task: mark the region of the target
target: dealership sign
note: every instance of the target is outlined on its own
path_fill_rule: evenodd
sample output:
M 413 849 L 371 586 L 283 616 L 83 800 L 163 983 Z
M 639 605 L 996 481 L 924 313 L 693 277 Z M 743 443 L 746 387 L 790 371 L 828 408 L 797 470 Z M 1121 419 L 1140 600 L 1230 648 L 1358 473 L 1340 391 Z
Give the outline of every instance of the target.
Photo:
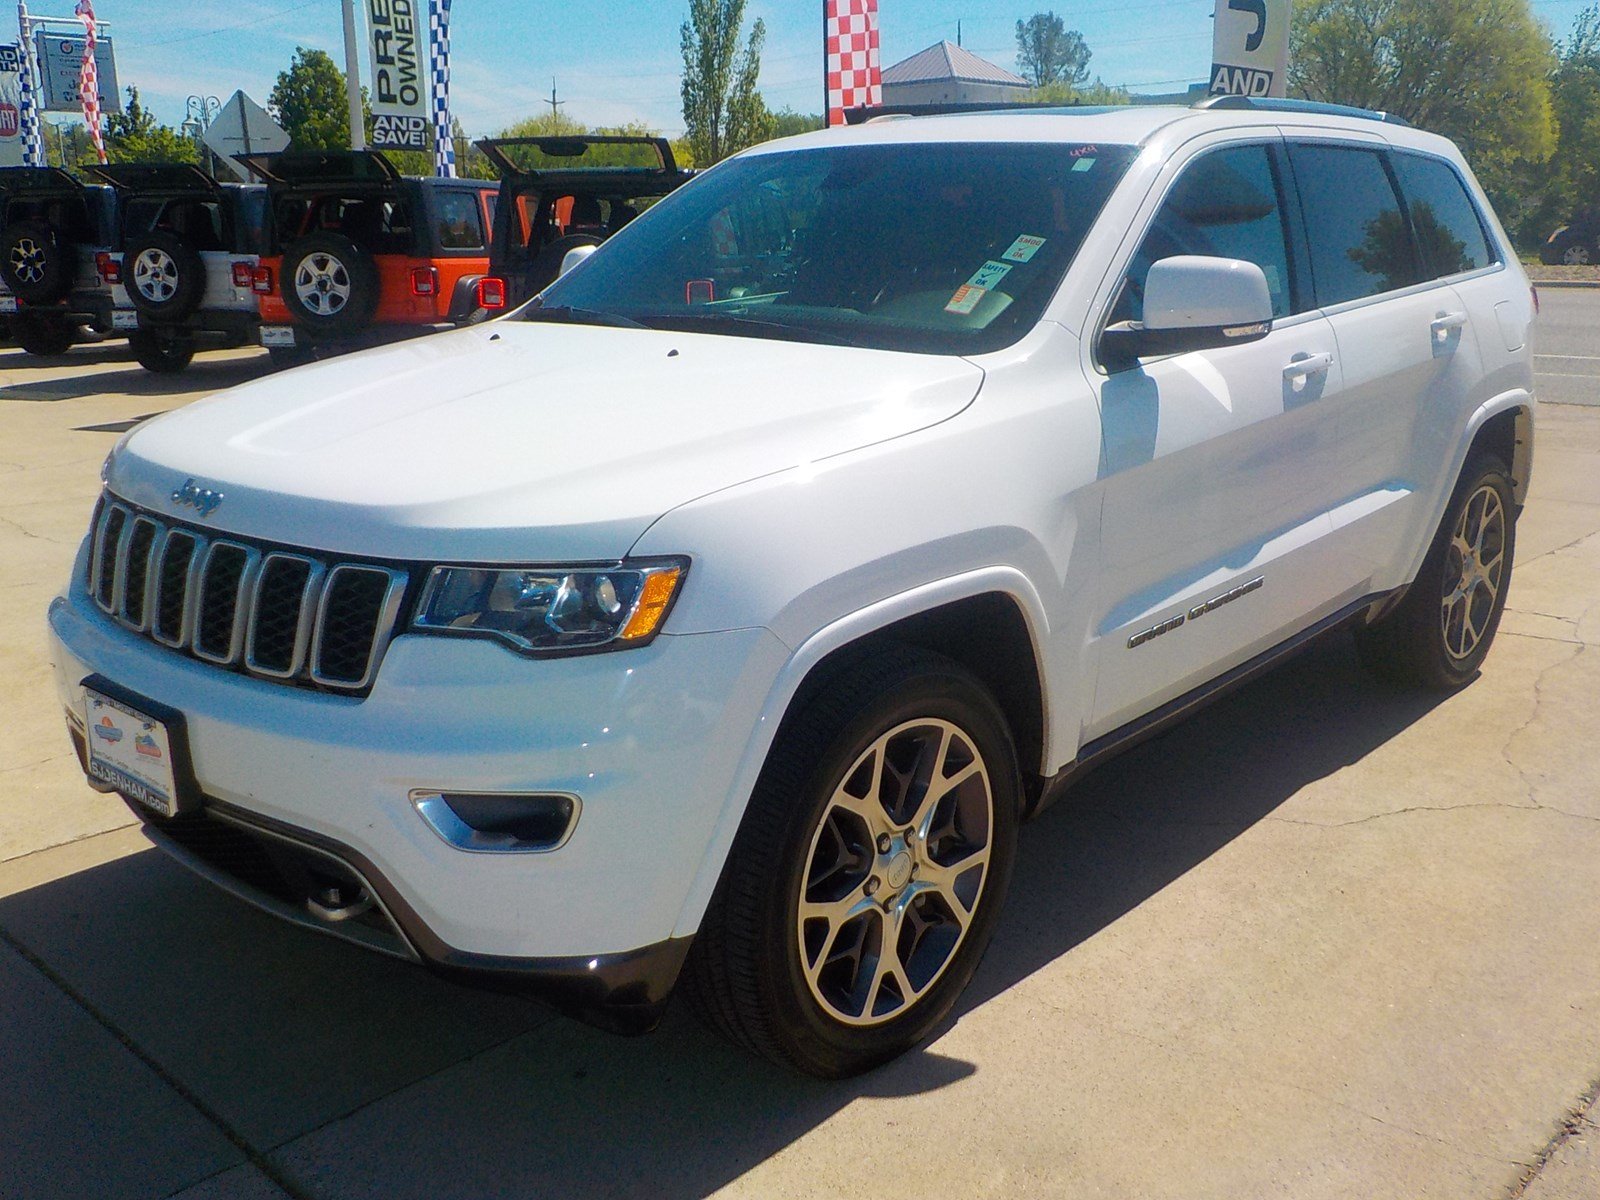
M 23 142 L 21 135 L 21 118 L 20 77 L 22 62 L 20 47 L 15 44 L 0 45 L 0 166 L 25 166 Z
M 1211 94 L 1234 94 L 1261 97 L 1281 97 L 1286 95 L 1290 18 L 1290 0 L 1216 0 L 1214 27 L 1213 59 L 1208 89 Z
M 377 148 L 423 150 L 430 146 L 432 131 L 428 82 L 429 70 L 424 54 L 427 32 L 426 15 L 419 22 L 415 0 L 366 0 L 370 40 L 371 74 L 372 145 Z
M 82 71 L 85 40 L 82 36 L 65 36 L 40 29 L 35 32 L 35 46 L 42 88 L 43 111 L 82 113 L 83 103 L 79 89 Z M 120 91 L 117 80 L 112 37 L 101 33 L 95 43 L 94 62 L 98 77 L 101 110 L 105 112 L 121 112 Z

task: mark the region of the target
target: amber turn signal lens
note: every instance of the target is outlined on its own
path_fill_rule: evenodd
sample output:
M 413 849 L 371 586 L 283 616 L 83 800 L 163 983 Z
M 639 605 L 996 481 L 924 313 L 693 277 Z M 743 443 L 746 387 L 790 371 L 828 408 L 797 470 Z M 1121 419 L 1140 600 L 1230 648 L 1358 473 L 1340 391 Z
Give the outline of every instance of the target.
M 647 576 L 635 610 L 618 637 L 624 641 L 648 636 L 654 632 L 660 623 L 675 593 L 682 571 L 675 567 Z

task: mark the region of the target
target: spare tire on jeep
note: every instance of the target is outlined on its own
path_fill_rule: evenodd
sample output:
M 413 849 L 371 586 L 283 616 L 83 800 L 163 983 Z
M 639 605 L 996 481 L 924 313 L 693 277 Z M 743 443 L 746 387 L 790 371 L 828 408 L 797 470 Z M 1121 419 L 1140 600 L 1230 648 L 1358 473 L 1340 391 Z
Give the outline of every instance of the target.
M 0 276 L 19 299 L 32 304 L 52 304 L 69 295 L 75 274 L 76 247 L 48 224 L 34 221 L 19 221 L 0 231 Z
M 132 240 L 123 252 L 122 277 L 130 301 L 138 311 L 158 321 L 180 320 L 194 312 L 201 303 L 205 288 L 205 267 L 199 252 L 185 238 L 166 230 L 156 229 Z
M 350 239 L 337 234 L 316 231 L 297 240 L 288 247 L 282 259 L 281 294 L 293 318 L 314 338 L 318 334 L 347 334 L 364 328 L 373 318 L 379 299 L 379 276 L 374 258 Z

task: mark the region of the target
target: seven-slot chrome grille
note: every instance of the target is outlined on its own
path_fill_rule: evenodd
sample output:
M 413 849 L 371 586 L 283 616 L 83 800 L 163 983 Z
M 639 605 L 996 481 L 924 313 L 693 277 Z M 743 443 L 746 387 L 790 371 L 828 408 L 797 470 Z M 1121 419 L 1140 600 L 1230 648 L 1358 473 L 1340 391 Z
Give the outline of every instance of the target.
M 225 535 L 214 535 L 160 518 L 109 498 L 100 508 L 94 524 L 87 588 L 99 607 L 129 629 L 206 662 L 281 682 L 359 694 L 369 688 L 396 624 L 408 577 L 405 571 L 368 563 L 341 562 Z

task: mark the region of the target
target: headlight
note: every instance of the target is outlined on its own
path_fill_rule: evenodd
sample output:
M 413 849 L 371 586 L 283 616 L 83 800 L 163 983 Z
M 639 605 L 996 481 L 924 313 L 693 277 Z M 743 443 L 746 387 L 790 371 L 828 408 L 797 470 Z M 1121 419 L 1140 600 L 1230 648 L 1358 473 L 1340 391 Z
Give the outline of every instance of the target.
M 496 638 L 525 653 L 552 653 L 621 648 L 648 643 L 658 632 L 686 572 L 687 562 L 675 560 L 628 561 L 611 567 L 577 566 L 498 568 L 438 566 L 432 569 L 411 628 L 419 632 Z

